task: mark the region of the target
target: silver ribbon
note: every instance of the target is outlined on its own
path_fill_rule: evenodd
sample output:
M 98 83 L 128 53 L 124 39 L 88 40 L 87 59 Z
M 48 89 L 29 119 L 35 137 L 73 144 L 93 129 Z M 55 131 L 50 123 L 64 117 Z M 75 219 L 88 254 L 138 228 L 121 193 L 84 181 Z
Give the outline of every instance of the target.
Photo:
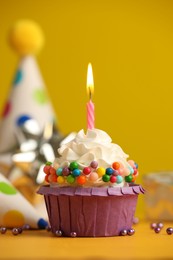
M 58 153 L 57 150 L 63 140 L 67 138 L 67 136 L 64 136 L 58 131 L 53 122 L 48 122 L 45 126 L 44 130 L 42 132 L 36 120 L 30 119 L 25 122 L 22 126 L 17 128 L 16 133 L 15 133 L 18 145 L 12 152 L 12 166 L 9 173 L 9 177 L 12 178 L 15 173 L 16 175 L 17 169 L 24 174 L 32 178 L 35 184 L 39 184 L 43 183 L 44 179 L 43 167 L 44 167 L 46 161 L 54 162 L 55 156 L 58 157 Z

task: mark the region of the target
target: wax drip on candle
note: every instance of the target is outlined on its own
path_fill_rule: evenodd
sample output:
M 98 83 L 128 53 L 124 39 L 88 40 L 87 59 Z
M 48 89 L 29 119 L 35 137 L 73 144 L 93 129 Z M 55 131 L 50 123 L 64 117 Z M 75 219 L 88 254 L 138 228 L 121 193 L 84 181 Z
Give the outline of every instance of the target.
M 90 86 L 88 87 L 89 91 L 89 97 L 91 101 L 92 99 L 92 92 Z

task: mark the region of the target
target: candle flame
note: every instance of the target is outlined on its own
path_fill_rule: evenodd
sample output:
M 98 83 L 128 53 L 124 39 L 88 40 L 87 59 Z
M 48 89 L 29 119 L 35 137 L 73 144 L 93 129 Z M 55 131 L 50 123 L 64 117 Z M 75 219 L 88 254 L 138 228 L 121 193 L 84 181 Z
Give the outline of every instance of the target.
M 94 85 L 93 76 L 92 67 L 91 63 L 88 64 L 87 79 L 87 92 L 91 100 L 92 97 L 93 92 L 94 94 Z

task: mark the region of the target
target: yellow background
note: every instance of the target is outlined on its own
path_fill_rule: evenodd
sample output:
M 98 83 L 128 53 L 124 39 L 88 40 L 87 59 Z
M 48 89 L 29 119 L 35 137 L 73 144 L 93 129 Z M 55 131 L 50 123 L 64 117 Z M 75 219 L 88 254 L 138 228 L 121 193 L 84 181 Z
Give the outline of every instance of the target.
M 95 85 L 95 91 L 94 98 L 96 118 L 96 127 L 104 130 L 112 137 L 113 141 L 119 144 L 127 154 L 139 164 L 141 175 L 153 171 L 173 169 L 173 72 L 173 1 L 169 0 L 126 0 L 85 0 L 14 0 L 0 0 L 0 88 L 1 92 L 0 103 L 1 111 L 9 92 L 19 59 L 16 53 L 11 50 L 7 42 L 8 31 L 15 21 L 22 18 L 29 18 L 39 23 L 43 30 L 46 38 L 46 43 L 38 58 L 38 62 L 57 116 L 59 128 L 64 134 L 86 128 L 86 103 L 88 99 L 86 92 L 86 76 L 88 63 L 92 62 Z

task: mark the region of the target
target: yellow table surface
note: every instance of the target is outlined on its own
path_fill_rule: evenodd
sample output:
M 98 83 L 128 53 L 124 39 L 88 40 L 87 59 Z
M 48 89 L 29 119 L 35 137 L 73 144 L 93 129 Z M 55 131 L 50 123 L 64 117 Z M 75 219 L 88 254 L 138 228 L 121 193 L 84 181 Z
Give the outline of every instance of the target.
M 18 260 L 23 259 L 33 259 L 37 260 L 60 259 L 64 260 L 69 259 L 101 260 L 104 259 L 126 259 L 130 260 L 157 259 L 162 260 L 173 259 L 173 235 L 167 235 L 166 230 L 167 226 L 173 226 L 173 223 L 165 223 L 161 232 L 157 234 L 152 230 L 150 228 L 149 223 L 144 222 L 140 222 L 134 226 L 136 232 L 134 236 L 98 238 L 75 238 L 55 237 L 52 233 L 45 230 L 35 231 L 24 231 L 21 235 L 14 236 L 9 229 L 6 234 L 0 234 L 0 259 L 14 259 Z

